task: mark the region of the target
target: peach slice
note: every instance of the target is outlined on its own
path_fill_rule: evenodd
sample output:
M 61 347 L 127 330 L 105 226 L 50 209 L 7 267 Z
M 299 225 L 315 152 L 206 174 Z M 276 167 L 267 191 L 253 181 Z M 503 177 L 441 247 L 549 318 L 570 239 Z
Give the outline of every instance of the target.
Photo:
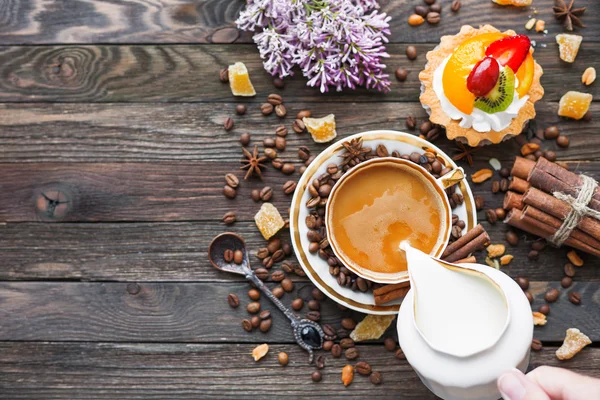
M 525 60 L 519 68 L 516 74 L 516 78 L 518 79 L 518 85 L 516 89 L 520 97 L 525 96 L 528 92 L 533 82 L 535 66 L 533 57 L 530 51 Z

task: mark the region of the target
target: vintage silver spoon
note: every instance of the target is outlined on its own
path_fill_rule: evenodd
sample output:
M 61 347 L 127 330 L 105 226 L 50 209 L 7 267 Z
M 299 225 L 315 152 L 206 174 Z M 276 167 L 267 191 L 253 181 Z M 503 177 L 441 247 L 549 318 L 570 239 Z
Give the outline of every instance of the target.
M 265 285 L 255 274 L 251 268 L 244 240 L 238 234 L 228 232 L 221 234 L 214 238 L 209 247 L 208 252 L 209 260 L 214 267 L 222 271 L 243 275 L 268 297 L 290 321 L 295 340 L 304 349 L 309 353 L 309 363 L 313 363 L 313 351 L 321 348 L 324 340 L 324 332 L 318 324 L 312 321 L 299 317 L 288 309 L 282 303 Z M 229 263 L 224 260 L 224 251 L 227 249 L 243 251 L 243 260 L 241 264 Z

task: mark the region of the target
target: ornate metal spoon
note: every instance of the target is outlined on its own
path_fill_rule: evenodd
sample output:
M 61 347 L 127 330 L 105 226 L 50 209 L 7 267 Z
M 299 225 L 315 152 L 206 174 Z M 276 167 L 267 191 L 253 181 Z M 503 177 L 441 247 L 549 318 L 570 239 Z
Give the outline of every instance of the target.
M 312 321 L 299 317 L 288 309 L 282 303 L 265 285 L 255 274 L 251 268 L 244 240 L 237 234 L 228 232 L 221 234 L 214 238 L 209 247 L 208 254 L 211 264 L 216 268 L 222 271 L 243 275 L 266 295 L 284 314 L 290 321 L 295 340 L 304 349 L 309 353 L 309 363 L 313 363 L 313 350 L 321 348 L 324 340 L 324 333 L 319 325 Z M 243 260 L 241 264 L 229 263 L 224 260 L 224 251 L 228 249 L 234 250 L 241 250 L 243 253 Z

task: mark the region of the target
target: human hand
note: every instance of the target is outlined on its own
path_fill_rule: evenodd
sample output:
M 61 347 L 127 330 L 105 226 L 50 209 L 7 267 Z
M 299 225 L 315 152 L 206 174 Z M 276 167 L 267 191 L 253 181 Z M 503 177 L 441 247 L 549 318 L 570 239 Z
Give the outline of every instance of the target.
M 497 383 L 500 392 L 505 400 L 579 400 L 600 399 L 600 379 L 591 378 L 565 369 L 545 366 L 541 366 L 525 375 L 520 371 L 515 369 L 500 376 Z

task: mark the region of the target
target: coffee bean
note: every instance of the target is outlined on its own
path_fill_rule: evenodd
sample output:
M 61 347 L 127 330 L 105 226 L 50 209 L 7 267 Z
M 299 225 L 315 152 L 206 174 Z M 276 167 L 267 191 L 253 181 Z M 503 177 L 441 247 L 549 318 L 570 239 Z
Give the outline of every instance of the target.
M 268 248 L 264 247 L 266 248 L 260 248 L 257 250 L 256 257 L 260 260 L 262 260 L 269 256 L 270 252 L 269 252 Z
M 500 191 L 504 192 L 508 191 L 509 185 L 510 184 L 508 179 L 504 178 L 500 180 L 500 182 L 499 187 Z
M 434 4 L 430 6 L 429 9 L 430 12 L 441 13 L 442 9 L 441 5 L 439 4 Z
M 260 192 L 260 199 L 263 201 L 268 201 L 271 199 L 272 195 L 272 188 L 268 186 L 265 186 Z
M 337 330 L 337 336 L 339 339 L 343 339 L 349 337 L 349 333 L 346 329 L 342 328 L 341 328 Z
M 268 148 L 274 148 L 275 146 L 275 139 L 268 137 L 270 138 L 265 138 L 263 141 L 263 145 Z
M 580 304 L 582 299 L 581 295 L 577 292 L 571 292 L 569 295 L 569 301 L 574 304 L 577 305 L 579 305 Z
M 261 105 L 261 113 L 266 116 L 271 114 L 272 113 L 274 109 L 273 105 L 268 103 L 265 103 Z
M 233 261 L 234 255 L 234 251 L 230 249 L 227 249 L 224 251 L 223 258 L 226 263 L 230 263 Z
M 323 324 L 322 327 L 324 333 L 327 338 L 332 338 L 329 340 L 334 340 L 337 336 L 335 329 L 329 324 Z
M 495 224 L 497 220 L 497 216 L 494 210 L 490 209 L 487 209 L 486 212 L 486 217 L 487 221 L 491 224 Z
M 462 229 L 458 226 L 453 226 L 451 230 L 451 235 L 453 239 L 460 239 L 458 238 L 462 237 Z
M 395 357 L 400 360 L 405 360 L 406 358 L 404 354 L 404 353 L 401 348 L 400 348 L 396 350 Z
M 479 210 L 483 209 L 485 205 L 485 201 L 483 197 L 479 195 L 476 195 L 475 198 L 475 205 L 477 210 Z
M 282 104 L 283 100 L 282 96 L 278 95 L 280 94 L 273 93 L 271 94 L 269 94 L 267 100 L 268 103 L 274 106 Z
M 505 218 L 506 214 L 505 210 L 502 208 L 498 208 L 494 210 L 498 219 L 499 220 L 503 220 Z
M 340 345 L 343 349 L 347 349 L 355 346 L 355 343 L 353 339 L 347 337 L 340 340 Z
M 256 302 L 252 302 L 247 305 L 247 312 L 253 314 L 255 314 L 259 312 L 260 310 L 260 303 Z
M 227 225 L 231 225 L 235 223 L 237 218 L 236 213 L 232 211 L 228 211 L 230 212 L 225 213 L 222 219 L 225 224 Z
M 555 288 L 551 288 L 545 293 L 544 298 L 547 302 L 551 303 L 556 301 L 559 298 L 560 294 L 559 290 Z
M 298 157 L 301 159 L 299 160 L 305 161 L 309 158 L 310 154 L 310 150 L 305 146 L 302 146 L 298 148 Z
M 384 341 L 384 347 L 389 351 L 395 351 L 397 346 L 396 342 L 393 338 L 389 337 L 387 337 Z
M 557 156 L 555 152 L 551 150 L 547 150 L 543 152 L 543 157 L 552 162 L 556 161 Z
M 528 291 L 526 291 L 524 292 L 530 304 L 533 303 L 533 295 Z
M 224 121 L 224 129 L 227 131 L 231 130 L 233 128 L 234 124 L 233 118 L 229 117 Z
M 228 68 L 222 68 L 219 73 L 219 78 L 222 83 L 226 83 L 229 82 L 228 72 Z
M 308 166 L 316 159 L 316 155 L 312 155 L 303 163 L 307 166 Z
M 312 321 L 317 322 L 320 320 L 321 316 L 320 312 L 318 311 L 310 311 L 306 313 L 306 318 Z
M 268 270 L 264 268 L 259 268 L 255 270 L 255 274 L 258 278 L 262 280 L 266 280 L 268 278 L 269 274 Z
M 281 285 L 284 291 L 289 292 L 291 292 L 294 288 L 294 283 L 288 278 L 286 278 L 281 281 Z
M 324 198 L 328 197 L 331 191 L 332 188 L 333 187 L 327 184 L 323 184 L 325 185 L 321 185 L 318 190 L 318 193 L 320 197 Z
M 439 12 L 434 12 L 432 9 L 432 11 L 428 13 L 426 17 L 426 21 L 430 24 L 437 24 L 440 22 L 441 18 Z
M 265 333 L 269 331 L 272 325 L 272 319 L 268 318 L 270 319 L 265 319 L 260 322 L 259 329 L 262 333 Z
M 319 355 L 315 361 L 315 366 L 319 369 L 323 369 L 325 366 L 325 357 L 322 355 Z
M 310 300 L 308 303 L 308 308 L 313 311 L 317 311 L 320 310 L 320 304 L 318 301 L 314 300 Z
M 275 139 L 275 148 L 280 151 L 284 151 L 286 147 L 286 139 L 282 137 L 278 136 Z
M 537 251 L 539 252 L 545 249 L 546 245 L 546 241 L 542 239 L 532 242 L 531 247 L 532 249 Z
M 372 371 L 371 367 L 367 362 L 362 361 L 358 362 L 357 362 L 355 366 L 355 370 L 361 375 L 365 376 L 369 376 L 370 375 Z
M 265 320 L 271 318 L 271 314 L 269 310 L 264 310 L 259 314 L 259 318 L 262 320 Z
M 559 147 L 566 148 L 569 146 L 569 138 L 565 136 L 559 136 L 556 140 L 556 142 Z
M 563 288 L 567 288 L 571 286 L 573 282 L 573 279 L 570 277 L 567 276 L 563 277 L 561 281 L 561 285 Z
M 382 382 L 382 374 L 378 371 L 373 371 L 370 376 L 369 378 L 372 384 L 377 385 L 381 384 Z
M 287 112 L 286 108 L 285 107 L 283 104 L 280 104 L 275 106 L 275 112 L 278 117 L 282 118 L 286 116 Z
M 491 189 L 492 193 L 498 193 L 500 190 L 500 182 L 497 180 L 493 180 L 495 181 L 492 181 Z
M 250 320 L 246 319 L 242 320 L 242 325 L 243 329 L 247 332 L 251 332 L 253 328 L 253 327 Z
M 251 192 L 251 197 L 253 201 L 258 202 L 260 199 L 260 190 L 256 189 L 253 189 Z
M 293 174 L 295 171 L 295 167 L 293 164 L 289 163 L 284 163 L 280 171 L 286 175 L 288 175 Z
M 276 77 L 273 79 L 273 83 L 275 87 L 279 89 L 283 89 L 285 86 L 284 80 L 278 77 Z
M 286 137 L 288 133 L 288 129 L 283 125 L 281 125 L 277 127 L 275 131 L 276 136 L 282 137 Z
M 302 119 L 295 119 L 292 126 L 293 130 L 297 133 L 302 133 L 305 131 L 306 127 Z
M 256 289 L 249 289 L 248 292 L 248 296 L 251 300 L 258 301 L 260 298 L 260 292 Z
M 524 292 L 526 290 L 529 288 L 529 281 L 527 278 L 519 276 L 519 277 L 516 278 L 517 285 L 518 284 Z
M 262 263 L 265 268 L 268 269 L 272 268 L 274 262 L 273 261 L 272 257 L 269 256 L 262 260 Z
M 278 249 L 272 256 L 273 262 L 276 263 L 280 262 L 285 258 L 285 254 L 282 249 Z
M 237 114 L 239 115 L 243 115 L 246 113 L 247 109 L 246 105 L 242 104 L 238 104 L 235 109 Z
M 271 280 L 273 280 L 275 282 L 279 282 L 283 281 L 284 278 L 285 280 L 285 273 L 284 275 L 283 271 L 276 271 L 271 274 Z
M 541 341 L 537 339 L 533 339 L 531 345 L 531 349 L 534 351 L 538 351 L 542 350 L 543 346 Z
M 287 353 L 284 352 L 280 352 L 278 355 L 278 361 L 282 367 L 287 365 L 289 361 L 289 357 Z
M 258 328 L 260 324 L 261 320 L 260 320 L 259 316 L 255 315 L 253 315 L 250 320 L 251 323 L 253 328 Z
M 417 5 L 414 9 L 415 13 L 418 15 L 419 15 L 424 18 L 428 15 L 427 14 L 429 11 L 427 7 L 421 5 Z
M 435 3 L 436 0 L 424 0 L 424 1 L 427 5 L 431 5 Z
M 314 371 L 311 376 L 312 381 L 315 382 L 320 382 L 322 380 L 322 376 L 321 372 L 317 371 Z
M 278 238 L 272 238 L 268 241 L 267 248 L 268 252 L 272 254 L 281 248 L 281 240 Z
M 451 4 L 451 11 L 456 12 L 457 12 L 460 10 L 461 6 L 461 1 L 459 0 L 453 0 Z
M 309 230 L 307 233 L 307 237 L 309 241 L 314 242 L 320 242 L 322 239 L 321 235 L 315 230 Z
M 568 263 L 564 265 L 564 272 L 567 277 L 571 277 L 571 278 L 575 276 L 575 268 L 573 264 L 569 263 Z
M 358 358 L 359 356 L 359 350 L 354 347 L 346 349 L 345 354 L 346 359 L 349 360 L 354 360 Z
M 332 356 L 335 358 L 339 358 L 340 357 L 342 353 L 342 349 L 340 345 L 338 344 L 334 344 L 331 349 Z
M 557 138 L 559 137 L 560 133 L 559 129 L 555 126 L 550 126 L 544 130 L 544 138 L 548 140 L 552 140 Z
M 308 248 L 309 252 L 313 254 L 319 251 L 320 250 L 319 243 L 317 242 L 311 242 Z
M 304 302 L 302 298 L 297 298 L 292 301 L 291 306 L 293 310 L 297 311 L 301 310 L 304 304 Z
M 273 288 L 272 293 L 279 299 L 281 299 L 285 293 L 282 287 L 280 286 L 276 286 L 278 287 Z
M 415 46 L 411 45 L 409 45 L 406 49 L 406 54 L 409 60 L 415 60 L 417 57 L 417 50 Z
M 513 246 L 515 246 L 518 244 L 519 240 L 519 238 L 517 234 L 513 231 L 508 231 L 506 234 L 506 238 L 507 242 Z
M 225 185 L 223 191 L 224 196 L 230 199 L 234 199 L 235 198 L 237 194 L 236 189 L 235 189 L 228 185 Z
M 547 304 L 543 304 L 539 307 L 538 311 L 543 314 L 545 315 L 549 314 L 550 310 L 550 306 Z
M 250 143 L 251 139 L 251 137 L 250 133 L 246 132 L 245 132 L 241 134 L 239 139 L 240 143 L 244 146 L 246 146 Z
M 238 296 L 232 293 L 231 292 L 228 296 L 228 301 L 229 305 L 233 308 L 236 308 L 240 305 Z
M 243 253 L 241 250 L 235 250 L 233 260 L 235 264 L 242 264 L 244 258 Z
M 539 256 L 539 252 L 535 250 L 531 250 L 528 254 L 528 258 L 531 260 L 537 260 Z
M 322 349 L 326 351 L 331 351 L 332 348 L 334 344 L 334 342 L 330 340 L 326 340 L 323 342 Z
M 403 68 L 402 67 L 398 67 L 395 71 L 395 75 L 397 80 L 402 82 L 406 80 L 408 72 Z

